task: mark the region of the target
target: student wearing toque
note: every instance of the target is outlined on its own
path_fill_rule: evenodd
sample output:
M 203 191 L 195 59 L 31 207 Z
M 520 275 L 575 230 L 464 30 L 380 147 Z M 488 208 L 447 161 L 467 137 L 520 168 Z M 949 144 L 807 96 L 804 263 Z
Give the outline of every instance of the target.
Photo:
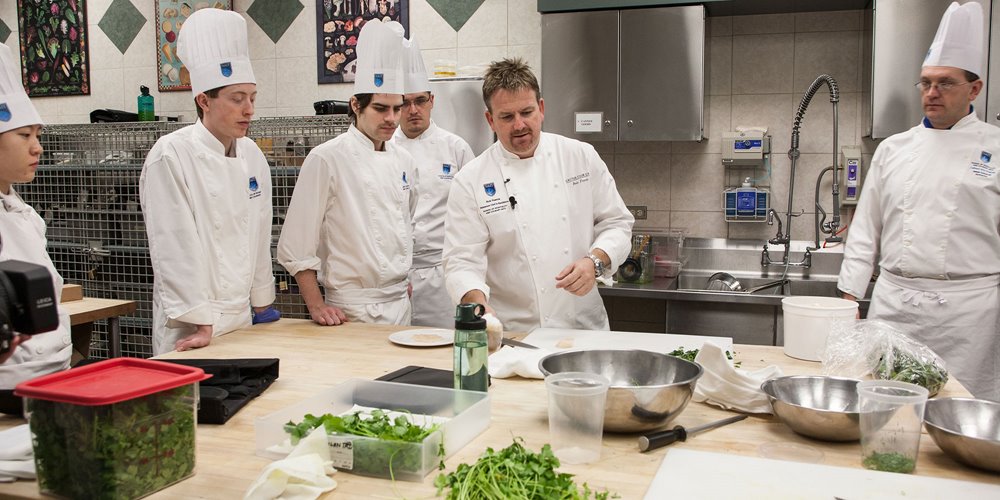
M 63 280 L 55 268 L 46 250 L 46 227 L 43 220 L 34 209 L 23 201 L 14 188 L 14 184 L 31 182 L 35 177 L 42 151 L 40 140 L 43 123 L 22 86 L 20 66 L 17 55 L 4 44 L 0 44 L 0 261 L 16 260 L 44 266 L 52 277 L 57 304 L 61 295 Z M 69 368 L 72 349 L 69 313 L 59 309 L 59 326 L 56 330 L 27 337 L 15 334 L 8 351 L 0 356 L 0 412 L 19 416 L 23 410 L 21 399 L 13 394 L 14 387 L 19 383 L 36 377 Z
M 276 298 L 270 251 L 272 216 L 271 176 L 267 161 L 255 142 L 245 136 L 255 109 L 256 86 L 248 52 L 246 24 L 240 13 L 206 7 L 189 16 L 179 34 L 177 55 L 190 72 L 192 91 L 199 119 L 196 123 L 160 138 L 148 154 L 140 177 L 140 193 L 154 275 L 153 300 L 153 354 L 207 346 L 212 338 L 263 321 L 275 321 L 280 315 L 270 306 Z

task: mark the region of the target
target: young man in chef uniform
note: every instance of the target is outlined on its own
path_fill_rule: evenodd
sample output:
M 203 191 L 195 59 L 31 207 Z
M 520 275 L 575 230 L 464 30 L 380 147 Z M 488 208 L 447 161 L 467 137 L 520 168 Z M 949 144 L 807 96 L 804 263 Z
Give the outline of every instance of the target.
M 140 179 L 140 193 L 154 275 L 153 306 L 153 349 L 155 354 L 206 346 L 214 337 L 252 325 L 252 314 L 272 320 L 278 315 L 270 306 L 275 298 L 270 249 L 272 217 L 271 180 L 268 163 L 255 142 L 245 136 L 255 109 L 256 86 L 248 52 L 246 24 L 240 13 L 205 7 L 188 17 L 179 34 L 177 55 L 189 70 L 199 118 L 198 122 L 160 138 L 148 153 Z
M 19 59 L 13 51 L 4 44 L 0 44 L 0 261 L 17 260 L 45 266 L 52 278 L 57 304 L 61 295 L 63 282 L 47 253 L 44 221 L 31 206 L 25 204 L 14 189 L 13 184 L 30 182 L 34 179 L 42 150 L 39 139 L 42 131 L 43 122 L 22 87 Z M 58 329 L 26 338 L 16 336 L 10 352 L 4 354 L 0 366 L 0 412 L 20 415 L 23 410 L 20 398 L 13 395 L 12 390 L 18 383 L 46 374 L 68 368 L 72 351 L 69 314 L 60 308 Z
M 407 277 L 412 261 L 412 219 L 416 202 L 413 192 L 415 165 L 412 156 L 390 140 L 398 124 L 403 104 L 403 30 L 399 23 L 370 20 L 362 28 L 357 46 L 358 70 L 350 106 L 354 122 L 347 132 L 313 149 L 302 165 L 286 216 L 278 246 L 278 260 L 295 278 L 312 320 L 321 325 L 338 325 L 346 321 L 409 325 L 411 314 Z M 325 297 L 318 287 L 323 284 Z
M 923 64 L 917 87 L 926 117 L 915 127 L 884 140 L 875 151 L 849 235 L 838 285 L 846 299 L 863 298 L 877 259 L 881 271 L 874 290 L 868 318 L 888 321 L 944 358 L 948 371 L 977 397 L 1000 401 L 1000 328 L 1000 174 L 1000 129 L 979 120 L 971 104 L 984 86 L 978 75 L 983 71 L 983 16 L 979 3 L 969 2 L 961 6 L 954 2 L 946 11 Z
M 444 261 L 447 288 L 454 302 L 481 302 L 494 312 L 507 330 L 528 331 L 541 327 L 609 330 L 607 314 L 594 282 L 598 276 L 607 276 L 624 261 L 630 249 L 631 229 L 634 219 L 626 207 L 606 166 L 590 144 L 541 131 L 545 108 L 536 77 L 521 59 L 507 59 L 491 64 L 484 78 L 483 95 L 487 110 L 485 114 L 499 141 L 462 169 L 453 182 L 448 201 L 445 234 Z
M 410 273 L 412 288 L 412 325 L 433 326 L 451 329 L 454 325 L 455 308 L 445 288 L 442 258 L 446 204 L 452 180 L 460 168 L 475 157 L 470 147 L 462 138 L 437 126 L 431 118 L 434 98 L 417 42 L 412 39 L 404 42 L 405 91 L 401 122 L 392 140 L 411 154 L 416 162 L 415 186 L 419 192 L 414 219 L 413 268 Z

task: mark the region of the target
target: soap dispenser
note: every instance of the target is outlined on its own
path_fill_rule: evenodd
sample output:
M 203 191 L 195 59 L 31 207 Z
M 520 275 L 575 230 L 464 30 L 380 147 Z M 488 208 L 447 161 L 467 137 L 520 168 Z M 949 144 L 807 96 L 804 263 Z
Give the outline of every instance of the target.
M 155 121 L 154 98 L 149 92 L 149 88 L 145 86 L 140 86 L 140 94 L 137 98 L 138 116 L 138 121 Z

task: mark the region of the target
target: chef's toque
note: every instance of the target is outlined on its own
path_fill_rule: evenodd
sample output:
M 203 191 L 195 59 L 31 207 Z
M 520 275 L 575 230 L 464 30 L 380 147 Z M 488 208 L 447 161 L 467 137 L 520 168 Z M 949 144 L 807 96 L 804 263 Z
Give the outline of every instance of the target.
M 0 42 L 0 133 L 30 125 L 40 125 L 44 124 L 25 91 L 22 82 L 20 64 L 13 51 L 4 44 Z
M 974 1 L 970 1 L 960 6 L 956 1 L 951 4 L 943 15 L 934 39 L 923 62 L 923 66 L 941 66 L 954 67 L 974 73 L 982 76 L 983 42 L 983 15 L 981 5 Z
M 196 95 L 206 91 L 230 85 L 246 83 L 256 83 L 249 56 L 246 22 L 240 14 L 232 11 L 210 8 L 203 8 L 193 13 L 184 23 L 178 36 L 177 55 L 190 72 L 192 92 Z
M 431 90 L 427 72 L 425 66 L 417 41 L 411 37 L 411 40 L 403 40 L 405 78 L 404 83 L 404 90 L 407 94 L 411 93 L 422 92 Z
M 386 23 L 372 19 L 364 24 L 359 35 L 357 46 L 357 68 L 353 94 L 372 94 L 377 93 L 404 94 L 403 39 L 403 30 L 401 25 L 393 21 Z

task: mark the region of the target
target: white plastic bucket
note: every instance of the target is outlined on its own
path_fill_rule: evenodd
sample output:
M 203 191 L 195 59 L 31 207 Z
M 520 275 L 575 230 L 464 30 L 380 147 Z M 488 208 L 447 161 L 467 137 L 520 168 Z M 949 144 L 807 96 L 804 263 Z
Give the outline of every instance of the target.
M 832 326 L 837 321 L 855 322 L 858 308 L 858 302 L 840 298 L 809 296 L 793 296 L 782 299 L 784 343 L 784 351 L 787 356 L 810 361 L 820 361 L 819 354 L 824 347 Z

